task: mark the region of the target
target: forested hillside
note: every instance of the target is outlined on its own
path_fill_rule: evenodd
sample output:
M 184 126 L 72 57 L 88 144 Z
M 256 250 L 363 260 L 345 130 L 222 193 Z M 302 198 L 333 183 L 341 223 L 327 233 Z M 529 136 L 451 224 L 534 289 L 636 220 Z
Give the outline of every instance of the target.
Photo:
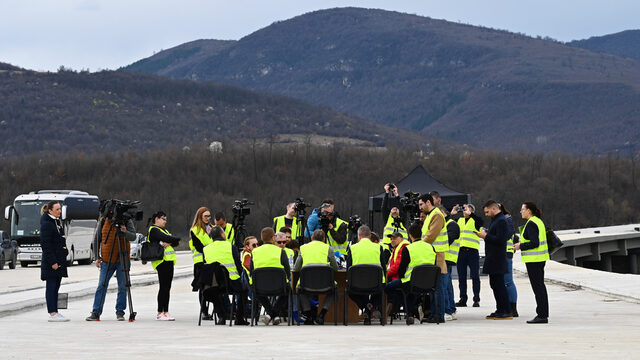
M 640 30 L 628 30 L 617 33 L 600 36 L 596 36 L 586 39 L 573 41 L 568 44 L 570 45 L 587 49 L 592 51 L 608 53 L 622 57 L 637 59 L 640 59 Z
M 41 73 L 25 70 L 6 64 L 0 64 L 0 156 L 10 156 L 42 151 L 80 151 L 99 152 L 110 151 L 160 149 L 208 144 L 215 140 L 267 139 L 284 134 L 306 136 L 321 135 L 342 138 L 346 143 L 355 140 L 360 145 L 371 146 L 392 143 L 415 143 L 425 140 L 416 134 L 391 128 L 373 122 L 338 113 L 327 107 L 311 105 L 303 101 L 276 95 L 259 93 L 229 85 L 201 84 L 185 80 L 175 80 L 153 75 L 109 71 L 94 73 L 68 71 L 62 68 L 56 73 Z
M 294 97 L 386 124 L 461 143 L 494 149 L 550 152 L 559 151 L 577 154 L 600 154 L 637 149 L 640 142 L 640 61 L 594 52 L 542 38 L 389 11 L 355 8 L 339 8 L 313 12 L 275 23 L 234 42 L 200 41 L 175 47 L 128 66 L 124 70 L 153 73 L 194 80 L 222 82 Z
M 533 199 L 542 209 L 545 222 L 556 229 L 599 226 L 640 222 L 637 206 L 640 201 L 638 163 L 631 158 L 576 158 L 564 155 L 535 155 L 516 153 L 446 151 L 437 147 L 430 153 L 414 152 L 415 148 L 391 148 L 385 151 L 336 146 L 273 146 L 248 143 L 224 143 L 222 154 L 198 147 L 187 150 L 106 153 L 102 154 L 28 155 L 0 161 L 0 178 L 4 179 L 0 192 L 0 204 L 8 205 L 16 195 L 33 190 L 55 188 L 84 190 L 104 198 L 142 200 L 146 216 L 159 209 L 166 210 L 169 219 L 168 228 L 174 233 L 185 237 L 197 207 L 208 206 L 215 211 L 223 211 L 231 218 L 231 206 L 235 199 L 247 198 L 256 202 L 246 220 L 251 234 L 258 234 L 261 227 L 270 226 L 274 216 L 281 215 L 287 202 L 301 196 L 316 207 L 323 198 L 332 197 L 337 203 L 336 209 L 345 220 L 355 213 L 367 220 L 368 197 L 381 192 L 386 181 L 396 182 L 420 163 L 437 179 L 450 188 L 472 194 L 474 204 L 479 208 L 489 197 L 504 202 L 521 225 L 518 213 L 521 202 Z M 3 220 L 2 228 L 6 229 L 9 223 Z

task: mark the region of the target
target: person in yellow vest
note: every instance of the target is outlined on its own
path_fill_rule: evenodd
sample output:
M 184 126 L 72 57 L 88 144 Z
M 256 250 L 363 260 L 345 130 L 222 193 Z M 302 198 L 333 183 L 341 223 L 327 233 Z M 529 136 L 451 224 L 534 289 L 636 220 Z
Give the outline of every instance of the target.
M 324 199 L 320 207 L 313 210 L 312 214 L 308 217 L 306 235 L 309 239 L 315 230 L 322 229 L 328 237 L 328 243 L 334 252 L 338 252 L 342 256 L 347 255 L 349 243 L 348 236 L 348 222 L 341 219 L 337 215 L 335 211 L 335 205 L 332 199 Z
M 445 308 L 445 321 L 457 320 L 457 312 L 453 287 L 451 277 L 452 268 L 456 265 L 459 253 L 460 243 L 460 228 L 456 221 L 453 220 L 450 215 L 447 216 L 446 210 L 444 210 L 446 227 L 449 244 L 449 249 L 445 254 L 445 259 L 449 276 L 449 281 L 447 285 L 447 305 Z
M 398 232 L 387 235 L 390 240 L 393 251 L 388 263 L 387 272 L 387 284 L 385 287 L 385 292 L 388 298 L 387 308 L 386 315 L 391 317 L 399 308 L 403 301 L 401 289 L 401 279 L 398 273 L 399 266 L 401 261 L 402 249 L 410 244 L 410 242 L 404 238 L 403 234 Z M 416 224 L 412 224 L 409 229 L 414 231 L 408 234 L 412 241 L 416 241 L 413 239 L 421 239 L 421 230 L 420 226 Z
M 390 210 L 390 214 L 385 225 L 383 235 L 382 244 L 384 245 L 391 251 L 392 248 L 390 235 L 397 232 L 401 233 L 404 239 L 408 239 L 408 236 L 406 228 L 402 221 L 399 208 L 394 207 Z
M 514 244 L 514 250 L 521 250 L 521 260 L 525 263 L 528 275 L 536 301 L 536 318 L 529 320 L 526 322 L 532 324 L 548 323 L 549 312 L 548 297 L 547 291 L 544 282 L 544 268 L 546 261 L 550 259 L 547 242 L 546 232 L 546 228 L 541 218 L 541 211 L 534 202 L 527 201 L 522 204 L 520 213 L 523 219 L 527 221 L 520 233 L 520 243 Z
M 190 232 L 190 236 L 189 247 L 192 252 L 192 258 L 194 265 L 194 279 L 191 284 L 192 286 L 192 291 L 199 291 L 198 282 L 200 271 L 204 263 L 203 250 L 204 247 L 212 242 L 212 240 L 209 235 L 211 228 L 210 224 L 211 216 L 211 211 L 206 207 L 201 207 L 196 211 Z M 203 306 L 201 314 L 202 314 L 202 320 L 213 320 L 213 316 L 208 314 L 208 310 Z M 202 296 L 201 291 L 198 296 Z
M 295 260 L 296 256 L 295 252 L 291 249 L 286 247 L 287 241 L 286 236 L 284 232 L 278 232 L 274 235 L 276 235 L 276 245 L 285 251 L 287 255 L 287 257 L 290 267 L 293 267 Z
M 165 321 L 171 321 L 175 320 L 168 311 L 169 307 L 170 293 L 174 272 L 174 267 L 177 258 L 174 246 L 179 245 L 180 238 L 174 236 L 165 228 L 167 223 L 167 215 L 162 211 L 158 211 L 153 214 L 149 220 L 151 224 L 148 230 L 147 240 L 150 242 L 158 242 L 164 249 L 164 254 L 163 259 L 152 261 L 152 268 L 157 271 L 159 282 L 159 289 L 157 297 L 157 315 L 156 320 Z
M 218 263 L 226 268 L 228 276 L 228 284 L 231 289 L 236 295 L 238 300 L 236 304 L 236 316 L 235 325 L 246 325 L 250 324 L 244 318 L 246 306 L 247 290 L 243 285 L 240 276 L 242 269 L 239 250 L 225 239 L 225 234 L 223 229 L 218 226 L 214 226 L 211 231 L 210 235 L 212 242 L 205 246 L 203 250 L 204 260 L 205 266 L 215 263 Z M 229 298 L 225 295 L 217 295 L 214 308 L 218 315 L 218 320 L 217 325 L 224 325 L 226 319 L 232 317 L 227 312 L 227 305 Z M 230 309 L 232 313 L 235 309 Z
M 427 215 L 422 228 L 422 240 L 432 245 L 436 252 L 436 263 L 441 269 L 441 274 L 438 286 L 434 295 L 438 301 L 431 301 L 431 316 L 426 321 L 430 323 L 441 323 L 445 322 L 444 315 L 447 302 L 447 293 L 446 288 L 447 284 L 450 280 L 445 261 L 445 254 L 449 249 L 449 245 L 447 232 L 444 215 L 434 204 L 433 197 L 429 194 L 424 194 L 419 197 L 419 209 Z M 437 303 L 437 309 L 435 308 L 434 303 Z
M 233 245 L 235 245 L 235 231 L 232 224 L 228 223 L 226 218 L 223 212 L 218 212 L 214 215 L 215 225 L 220 226 L 225 232 L 225 236 L 226 240 Z
M 275 245 L 276 238 L 274 230 L 270 227 L 266 227 L 261 230 L 261 237 L 263 244 L 252 251 L 251 268 L 252 278 L 253 276 L 253 271 L 260 268 L 273 267 L 284 269 L 286 275 L 289 281 L 291 276 L 289 263 L 287 255 L 285 251 Z M 287 296 L 280 296 L 276 299 L 275 306 L 272 306 L 268 298 L 260 295 L 257 299 L 265 309 L 267 313 L 263 320 L 264 325 L 268 325 L 273 319 L 273 325 L 278 325 L 281 321 L 279 315 L 285 307 L 287 303 Z
M 370 227 L 363 225 L 358 228 L 358 243 L 352 245 L 346 260 L 347 266 L 347 270 L 352 266 L 363 264 L 375 264 L 380 265 L 382 273 L 385 273 L 385 260 L 381 245 L 375 243 L 370 240 L 371 234 Z M 364 309 L 364 325 L 370 325 L 372 317 L 380 318 L 380 322 L 386 319 L 381 319 L 378 308 L 381 306 L 379 294 L 367 295 L 363 295 L 349 294 L 349 296 L 358 306 L 361 310 Z M 383 283 L 386 277 L 383 274 Z
M 297 213 L 295 209 L 295 202 L 292 202 L 286 205 L 286 214 L 273 218 L 273 228 L 275 232 L 280 232 L 282 227 L 288 227 L 291 231 L 291 239 L 297 239 L 298 235 L 301 230 L 300 222 L 297 218 Z
M 457 220 L 460 230 L 460 242 L 459 255 L 457 261 L 457 267 L 460 297 L 459 301 L 455 305 L 458 307 L 467 307 L 467 268 L 469 268 L 470 276 L 472 280 L 473 300 L 473 307 L 479 307 L 481 285 L 479 271 L 479 256 L 480 238 L 475 234 L 480 232 L 483 225 L 483 220 L 475 214 L 475 206 L 472 204 L 465 204 L 462 208 L 463 215 Z M 451 211 L 452 216 L 456 215 L 461 210 L 459 205 L 455 205 Z
M 286 248 L 289 249 L 293 250 L 294 254 L 295 254 L 295 258 L 297 258 L 299 252 L 300 244 L 297 240 L 293 240 L 292 237 L 292 233 L 290 228 L 285 227 L 281 227 L 278 231 L 284 233 L 286 240 Z
M 423 265 L 432 265 L 436 264 L 436 251 L 430 243 L 421 240 L 419 233 L 419 227 L 416 225 L 410 227 L 410 234 L 413 242 L 402 249 L 401 260 L 398 269 L 398 274 L 403 288 L 406 289 L 411 278 L 412 271 L 416 266 Z M 406 324 L 410 325 L 414 324 L 414 318 L 417 313 L 416 308 L 416 296 L 413 294 L 406 294 L 407 304 L 407 313 Z M 412 232 L 415 236 L 411 236 Z
M 299 255 L 296 260 L 293 270 L 299 272 L 305 265 L 314 265 L 325 264 L 337 271 L 338 269 L 334 254 L 325 242 L 325 233 L 321 230 L 316 230 L 312 235 L 311 242 L 301 246 Z M 327 295 L 324 300 L 321 311 L 316 318 L 315 314 L 312 314 L 310 303 L 310 299 L 307 294 L 301 293 L 298 289 L 298 297 L 304 314 L 306 318 L 304 325 L 313 325 L 314 321 L 319 325 L 323 325 L 326 313 L 333 303 L 334 299 L 333 293 Z

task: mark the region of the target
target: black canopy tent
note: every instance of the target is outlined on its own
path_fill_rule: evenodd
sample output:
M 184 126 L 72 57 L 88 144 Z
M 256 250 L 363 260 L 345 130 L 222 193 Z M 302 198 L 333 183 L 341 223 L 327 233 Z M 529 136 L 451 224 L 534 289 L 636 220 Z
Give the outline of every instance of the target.
M 442 184 L 431 176 L 420 164 L 402 179 L 395 183 L 398 188 L 398 193 L 401 196 L 408 191 L 416 192 L 422 194 L 433 191 L 437 191 L 442 197 L 442 203 L 445 208 L 450 209 L 457 204 L 465 204 L 471 202 L 471 195 L 458 192 L 451 189 Z M 381 212 L 381 208 L 385 192 L 369 197 L 369 222 L 372 228 L 374 223 L 374 212 Z M 387 220 L 385 218 L 383 222 Z

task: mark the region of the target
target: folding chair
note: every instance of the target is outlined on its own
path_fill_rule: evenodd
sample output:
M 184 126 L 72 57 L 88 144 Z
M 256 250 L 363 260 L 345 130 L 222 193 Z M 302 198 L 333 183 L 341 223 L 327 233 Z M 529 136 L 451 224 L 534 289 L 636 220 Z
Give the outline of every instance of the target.
M 290 327 L 292 320 L 292 292 L 291 287 L 288 282 L 284 268 L 267 267 L 263 268 L 254 269 L 252 273 L 252 286 L 253 300 L 251 306 L 251 326 L 253 326 L 255 321 L 255 315 L 256 299 L 260 296 L 287 296 L 288 306 L 288 324 Z
M 418 296 L 429 294 L 435 294 L 437 288 L 439 283 L 441 270 L 439 266 L 433 265 L 425 264 L 414 267 L 411 273 L 411 279 L 403 289 L 403 296 L 405 311 L 409 311 L 406 296 L 408 294 L 414 294 Z M 434 295 L 434 305 L 437 310 L 437 300 Z M 437 324 L 439 324 L 438 320 Z
M 348 294 L 365 295 L 371 295 L 380 294 L 381 314 L 382 318 L 381 325 L 385 326 L 386 318 L 386 310 L 384 304 L 385 295 L 384 291 L 383 274 L 383 270 L 381 266 L 376 264 L 358 264 L 350 267 L 347 271 L 347 285 L 344 291 L 344 324 L 346 327 L 348 320 L 347 312 L 348 302 Z

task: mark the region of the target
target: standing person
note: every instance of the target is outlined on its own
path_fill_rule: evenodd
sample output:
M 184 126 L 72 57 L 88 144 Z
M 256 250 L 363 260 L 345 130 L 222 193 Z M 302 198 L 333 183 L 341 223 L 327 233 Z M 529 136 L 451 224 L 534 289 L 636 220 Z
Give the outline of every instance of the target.
M 481 238 L 485 240 L 485 260 L 483 268 L 483 273 L 488 274 L 490 283 L 496 302 L 496 311 L 487 316 L 486 319 L 501 320 L 513 319 L 511 312 L 507 291 L 505 286 L 504 275 L 507 271 L 506 252 L 506 248 L 507 240 L 513 235 L 508 228 L 508 225 L 504 215 L 501 211 L 498 203 L 493 200 L 488 200 L 483 207 L 486 216 L 493 219 L 488 230 L 477 234 Z
M 312 233 L 316 230 L 320 229 L 324 231 L 328 238 L 328 243 L 334 252 L 339 252 L 341 256 L 348 253 L 348 223 L 337 216 L 335 212 L 335 205 L 332 199 L 325 199 L 319 208 L 314 209 L 307 222 L 307 230 L 306 237 L 310 238 Z
M 467 266 L 469 269 L 472 281 L 473 299 L 473 307 L 479 307 L 480 297 L 480 289 L 481 285 L 479 271 L 479 253 L 480 239 L 476 234 L 480 232 L 483 225 L 483 220 L 475 214 L 475 206 L 472 204 L 465 204 L 462 208 L 463 216 L 458 219 L 458 223 L 461 234 L 459 254 L 457 262 L 457 269 L 459 281 L 460 299 L 455 305 L 458 307 L 467 307 Z M 452 216 L 457 214 L 460 209 L 460 205 L 455 205 L 451 212 Z
M 286 205 L 286 214 L 273 218 L 273 228 L 275 232 L 282 231 L 281 227 L 286 227 L 290 229 L 291 239 L 297 239 L 300 229 L 300 223 L 297 217 L 297 213 L 295 209 L 295 202 L 292 202 Z
M 50 316 L 48 322 L 65 322 L 70 320 L 58 312 L 58 294 L 62 277 L 68 277 L 66 263 L 66 259 L 68 252 L 64 235 L 64 229 L 60 219 L 61 211 L 61 206 L 59 202 L 55 201 L 50 201 L 43 207 L 40 222 L 40 241 L 42 250 L 41 271 L 41 280 L 46 281 L 46 288 L 45 295 L 47 306 L 47 310 Z
M 98 286 L 96 290 L 91 314 L 84 320 L 89 321 L 100 321 L 100 317 L 103 309 L 109 282 L 115 271 L 118 287 L 116 306 L 116 319 L 123 322 L 126 308 L 127 294 L 126 282 L 124 270 L 120 260 L 122 256 L 126 269 L 130 268 L 130 241 L 136 240 L 136 231 L 134 225 L 133 220 L 129 219 L 126 224 L 117 229 L 111 220 L 113 213 L 113 209 L 109 209 L 105 218 L 101 220 L 98 230 L 100 246 L 100 252 L 96 261 L 96 267 L 100 269 Z M 123 245 L 122 250 L 119 246 Z
M 387 220 L 393 208 L 402 209 L 403 207 L 400 201 L 399 191 L 396 185 L 392 183 L 388 183 L 384 185 L 385 194 L 381 206 L 382 218 Z M 403 213 L 400 217 L 403 221 L 405 217 Z
M 251 268 L 252 276 L 254 270 L 267 267 L 275 267 L 283 269 L 287 277 L 288 282 L 290 282 L 291 275 L 289 263 L 287 255 L 285 251 L 275 245 L 275 233 L 271 227 L 266 227 L 261 230 L 261 239 L 264 244 L 252 250 Z M 261 296 L 256 298 L 265 309 L 267 314 L 263 320 L 263 324 L 268 325 L 273 319 L 273 325 L 278 325 L 281 321 L 280 317 L 278 316 L 287 303 L 287 296 L 278 296 L 273 307 L 267 296 Z
M 148 242 L 158 242 L 164 249 L 164 254 L 163 259 L 152 261 L 152 268 L 157 271 L 159 282 L 159 289 L 157 297 L 157 315 L 156 320 L 165 321 L 174 321 L 175 319 L 168 312 L 170 296 L 170 291 L 177 257 L 173 247 L 179 244 L 180 239 L 171 235 L 169 231 L 165 229 L 167 221 L 167 215 L 162 211 L 158 211 L 149 219 L 150 225 L 147 238 Z
M 406 228 L 404 225 L 400 216 L 400 211 L 398 207 L 393 207 L 391 210 L 384 229 L 382 243 L 390 252 L 392 250 L 391 241 L 390 235 L 394 233 L 401 233 L 404 239 L 408 239 L 408 236 Z
M 521 260 L 525 263 L 528 275 L 536 301 L 536 317 L 526 322 L 531 324 L 544 323 L 548 323 L 549 310 L 547 290 L 544 281 L 544 268 L 546 261 L 550 259 L 548 249 L 546 234 L 546 228 L 541 218 L 541 211 L 536 204 L 530 201 L 526 201 L 522 205 L 520 213 L 523 219 L 527 220 L 525 226 L 521 228 L 520 242 L 514 245 L 515 250 L 521 250 Z
M 504 206 L 503 204 L 499 204 L 501 210 L 505 217 L 509 231 L 512 235 L 507 242 L 506 252 L 507 256 L 507 273 L 505 273 L 505 285 L 507 290 L 512 314 L 513 317 L 518 317 L 519 315 L 517 311 L 517 289 L 513 279 L 513 271 L 512 267 L 514 250 L 514 242 L 518 242 L 519 237 L 514 233 L 516 232 L 512 217 L 508 210 Z
M 225 235 L 226 241 L 230 242 L 233 246 L 235 243 L 235 231 L 232 225 L 233 224 L 228 223 L 226 218 L 223 212 L 217 212 L 214 217 L 216 226 L 219 226 L 225 231 Z
M 452 273 L 453 266 L 455 266 L 459 255 L 460 241 L 460 229 L 458 224 L 447 213 L 445 209 L 442 214 L 445 214 L 445 222 L 449 244 L 449 249 L 445 254 L 445 258 L 448 274 Z M 447 284 L 447 305 L 445 308 L 445 320 L 448 321 L 457 320 L 457 311 L 455 303 L 455 299 L 451 275 L 449 275 L 449 281 Z
M 192 250 L 192 258 L 194 266 L 193 271 L 194 278 L 191 284 L 192 288 L 192 291 L 198 291 L 200 299 L 202 297 L 202 293 L 197 285 L 200 272 L 204 264 L 203 248 L 212 242 L 209 232 L 211 231 L 210 220 L 211 222 L 211 212 L 209 208 L 205 207 L 201 207 L 196 211 L 190 232 L 189 248 Z M 201 301 L 202 307 L 202 320 L 213 320 L 213 316 L 209 314 L 204 302 Z
M 449 281 L 450 274 L 447 272 L 447 268 L 445 260 L 445 254 L 449 249 L 449 244 L 444 214 L 434 204 L 433 197 L 429 194 L 424 194 L 419 197 L 419 209 L 427 215 L 422 228 L 422 240 L 432 245 L 436 253 L 436 260 L 435 264 L 440 267 L 441 271 L 440 280 L 435 295 L 437 302 L 431 302 L 431 316 L 426 321 L 430 323 L 445 323 L 444 317 L 448 294 L 446 288 Z M 437 303 L 437 308 L 434 304 Z

